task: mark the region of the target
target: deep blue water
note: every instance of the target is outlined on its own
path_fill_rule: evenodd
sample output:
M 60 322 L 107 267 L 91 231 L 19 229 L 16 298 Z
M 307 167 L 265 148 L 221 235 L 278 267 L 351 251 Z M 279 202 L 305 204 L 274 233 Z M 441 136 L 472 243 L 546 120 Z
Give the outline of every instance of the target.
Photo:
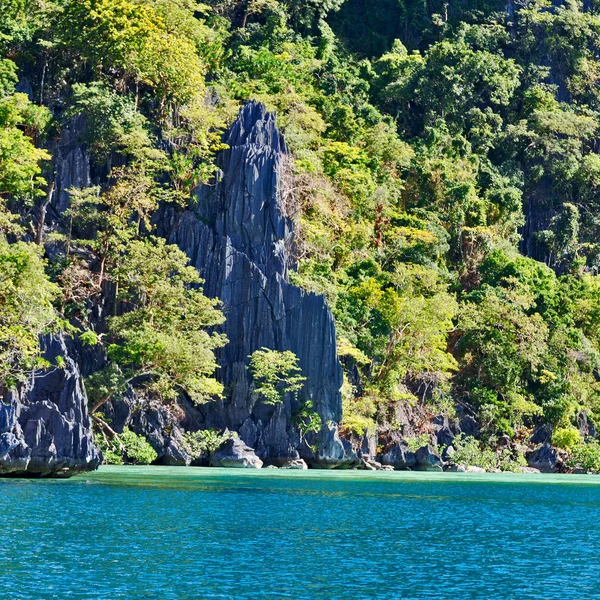
M 1 599 L 87 598 L 112 600 L 123 598 L 180 599 L 204 598 L 385 599 L 600 599 L 600 476 L 556 476 L 293 471 L 105 467 L 96 473 L 64 481 L 0 480 Z

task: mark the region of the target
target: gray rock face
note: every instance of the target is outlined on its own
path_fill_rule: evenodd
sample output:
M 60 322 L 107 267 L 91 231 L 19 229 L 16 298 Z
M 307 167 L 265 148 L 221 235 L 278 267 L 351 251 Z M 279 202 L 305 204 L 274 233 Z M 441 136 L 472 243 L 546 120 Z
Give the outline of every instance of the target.
M 83 188 L 91 185 L 91 175 L 90 158 L 86 148 L 81 142 L 80 137 L 85 128 L 85 123 L 83 117 L 75 117 L 63 130 L 59 141 L 54 150 L 56 165 L 56 186 L 55 195 L 52 204 L 58 215 L 62 215 L 70 206 L 70 199 L 68 191 L 71 188 Z
M 248 446 L 239 437 L 234 437 L 226 442 L 222 447 L 211 455 L 210 465 L 214 467 L 239 468 L 262 468 L 263 463 L 255 453 L 253 449 Z
M 416 457 L 416 464 L 415 468 L 418 470 L 435 471 L 442 471 L 443 461 L 433 446 L 427 445 L 418 449 L 415 455 Z
M 40 477 L 67 477 L 79 472 L 93 470 L 100 464 L 101 455 L 94 445 L 90 420 L 87 411 L 87 399 L 84 392 L 80 370 L 74 359 L 75 353 L 70 343 L 61 337 L 46 336 L 41 342 L 45 358 L 55 365 L 58 356 L 65 358 L 65 369 L 51 369 L 46 372 L 38 372 L 23 388 L 8 395 L 8 404 L 0 403 L 0 475 Z
M 552 426 L 547 424 L 538 425 L 534 430 L 529 440 L 532 444 L 544 444 L 549 443 L 552 437 L 553 431 Z
M 408 447 L 405 443 L 394 443 L 380 458 L 380 462 L 384 465 L 388 465 L 394 467 L 395 469 L 402 470 L 413 468 L 416 464 L 417 461 L 415 453 L 410 451 Z
M 595 437 L 596 435 L 596 427 L 592 422 L 588 420 L 587 414 L 585 409 L 578 414 L 577 419 L 577 425 L 581 435 L 585 438 L 586 436 Z
M 559 460 L 558 452 L 548 443 L 544 443 L 543 445 L 527 454 L 527 461 L 529 466 L 538 470 L 543 473 L 552 473 L 556 471 L 558 466 Z
M 290 250 L 293 239 L 293 223 L 286 217 L 281 192 L 282 160 L 286 153 L 285 144 L 276 126 L 274 115 L 266 113 L 262 104 L 249 103 L 243 110 L 225 139 L 229 149 L 221 153 L 218 163 L 222 173 L 215 185 L 201 187 L 197 192 L 197 204 L 178 219 L 167 209 L 156 215 L 160 231 L 186 253 L 205 281 L 204 290 L 207 295 L 221 299 L 226 319 L 223 329 L 230 343 L 218 353 L 219 377 L 227 391 L 226 398 L 200 407 L 203 428 L 228 429 L 235 431 L 265 460 L 281 464 L 301 457 L 314 466 L 336 466 L 352 464 L 357 458 L 348 452 L 329 423 L 337 423 L 341 417 L 341 400 L 342 370 L 337 356 L 334 320 L 323 297 L 308 293 L 289 283 L 288 272 L 294 266 Z M 247 368 L 249 355 L 263 347 L 278 350 L 291 350 L 296 354 L 307 381 L 297 400 L 287 396 L 281 405 L 269 406 L 256 397 Z M 305 402 L 312 402 L 324 425 L 322 432 L 308 443 L 302 441 L 294 424 L 294 415 Z M 317 453 L 309 447 L 317 445 Z
M 442 426 L 436 433 L 437 443 L 442 446 L 450 446 L 453 441 L 455 436 L 451 429 L 447 426 Z

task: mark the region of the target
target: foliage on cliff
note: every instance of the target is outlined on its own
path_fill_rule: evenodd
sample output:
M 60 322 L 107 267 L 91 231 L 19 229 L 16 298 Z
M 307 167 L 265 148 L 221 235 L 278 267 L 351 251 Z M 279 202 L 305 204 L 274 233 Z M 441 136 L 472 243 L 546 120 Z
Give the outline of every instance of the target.
M 192 0 L 4 0 L 0 26 L 0 226 L 10 240 L 53 245 L 48 275 L 63 291 L 55 308 L 82 330 L 99 327 L 96 306 L 115 311 L 114 295 L 124 299 L 122 266 L 153 246 L 150 217 L 160 202 L 185 205 L 193 188 L 211 177 L 221 134 L 241 103 L 253 97 L 277 112 L 291 152 L 285 195 L 289 214 L 296 218 L 298 269 L 293 282 L 326 295 L 336 317 L 344 365 L 361 373 L 363 390 L 345 389 L 346 423 L 391 424 L 398 404 L 421 402 L 432 414 L 459 406 L 482 422 L 484 437 L 515 433 L 540 421 L 567 428 L 582 408 L 593 421 L 600 417 L 600 263 L 598 190 L 600 186 L 599 124 L 600 14 L 596 5 L 569 0 L 560 6 L 541 0 L 518 5 L 470 0 L 459 5 L 398 0 L 213 0 L 202 5 Z M 70 212 L 60 216 L 63 234 L 47 240 L 40 220 L 53 190 L 52 142 L 71 119 L 83 119 L 96 170 L 105 174 L 100 190 L 72 191 Z M 110 355 L 121 370 L 130 363 L 131 323 L 148 307 L 134 301 L 133 310 L 101 324 L 123 349 Z M 217 345 L 206 337 L 200 345 L 209 352 Z M 155 336 L 173 334 L 173 322 Z M 144 281 L 132 296 L 145 297 Z

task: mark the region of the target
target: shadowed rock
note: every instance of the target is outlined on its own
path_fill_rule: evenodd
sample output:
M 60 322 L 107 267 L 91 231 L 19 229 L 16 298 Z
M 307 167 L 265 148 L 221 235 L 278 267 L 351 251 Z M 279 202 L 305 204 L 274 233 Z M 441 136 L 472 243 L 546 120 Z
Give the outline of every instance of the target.
M 402 470 L 413 468 L 416 463 L 416 457 L 415 453 L 410 451 L 407 444 L 398 442 L 392 444 L 390 448 L 382 455 L 380 457 L 380 462 L 384 465 L 388 465 L 394 467 L 395 469 Z
M 308 467 L 306 463 L 303 459 L 296 459 L 298 460 L 294 460 L 286 462 L 281 468 L 284 469 L 300 470 L 304 470 L 308 469 Z
M 415 455 L 416 457 L 416 462 L 415 469 L 419 470 L 434 471 L 438 471 L 442 470 L 443 461 L 433 446 L 427 445 L 418 449 Z
M 62 337 L 45 336 L 42 340 L 43 356 L 52 364 L 56 364 L 58 356 L 65 360 L 65 369 L 51 368 L 45 372 L 36 372 L 30 381 L 19 390 L 9 393 L 6 404 L 0 402 L 0 475 L 40 477 L 67 477 L 79 472 L 93 470 L 100 464 L 101 455 L 94 445 L 81 373 L 74 359 L 75 353 L 72 345 Z
M 549 443 L 545 443 L 536 449 L 527 453 L 527 458 L 528 466 L 537 469 L 543 473 L 554 473 L 557 469 L 560 462 L 557 450 L 552 447 Z

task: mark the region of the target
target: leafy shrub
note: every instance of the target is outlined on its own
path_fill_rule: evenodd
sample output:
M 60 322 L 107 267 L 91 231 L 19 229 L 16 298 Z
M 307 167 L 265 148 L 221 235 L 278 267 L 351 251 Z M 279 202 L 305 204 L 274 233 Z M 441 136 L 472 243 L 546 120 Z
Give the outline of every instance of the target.
M 552 437 L 552 444 L 557 447 L 569 451 L 581 444 L 581 436 L 579 430 L 574 427 L 570 426 L 556 429 Z
M 183 442 L 184 448 L 194 460 L 198 458 L 203 454 L 213 452 L 219 449 L 224 442 L 233 437 L 233 434 L 229 432 L 224 433 L 220 433 L 213 429 L 192 432 L 186 432 L 183 437 Z
M 112 465 L 124 465 L 123 456 L 114 450 L 110 449 L 105 449 L 107 450 L 102 450 L 103 458 L 103 464 Z
M 411 452 L 415 452 L 419 449 L 430 444 L 430 440 L 428 434 L 421 434 L 421 435 L 409 437 L 405 439 L 409 449 Z
M 452 445 L 455 451 L 451 459 L 457 464 L 462 464 L 468 466 L 474 466 L 482 468 L 488 471 L 492 471 L 498 469 L 502 471 L 519 472 L 521 468 L 527 466 L 527 462 L 524 456 L 520 453 L 506 448 L 496 452 L 488 448 L 482 448 L 479 441 L 472 437 L 461 434 L 454 438 Z
M 489 470 L 495 470 L 497 463 L 496 453 L 488 449 L 482 449 L 478 441 L 473 437 L 460 434 L 453 439 L 452 446 L 455 451 L 451 459 L 457 464 L 462 464 L 468 466 L 474 466 Z
M 572 468 L 580 468 L 586 471 L 600 472 L 600 443 L 596 440 L 591 440 L 586 443 L 581 442 L 572 449 L 570 455 L 567 459 L 566 464 Z
M 142 435 L 138 435 L 125 427 L 122 434 L 119 435 L 119 439 L 123 446 L 123 451 L 128 461 L 137 464 L 149 464 L 153 462 L 157 459 L 157 453 Z
M 313 401 L 307 401 L 300 406 L 300 407 L 293 417 L 293 421 L 297 426 L 303 438 L 309 433 L 318 433 L 321 429 L 323 425 L 321 416 L 314 410 Z
M 297 393 L 303 386 L 306 378 L 301 375 L 301 370 L 298 364 L 298 358 L 292 351 L 277 351 L 266 348 L 262 348 L 251 355 L 249 368 L 255 383 L 255 392 L 263 397 L 264 401 L 269 404 L 275 404 L 282 403 L 285 393 Z
M 527 467 L 528 465 L 527 461 L 524 455 L 518 452 L 514 453 L 507 448 L 500 451 L 497 455 L 497 466 L 501 471 L 516 472 L 520 472 L 522 467 Z
M 375 431 L 377 426 L 374 419 L 376 412 L 376 402 L 374 397 L 368 393 L 360 397 L 355 397 L 355 391 L 344 374 L 344 383 L 341 390 L 342 394 L 342 411 L 343 417 L 340 424 L 341 428 L 347 432 L 351 432 L 358 436 L 362 436 L 366 433 Z

